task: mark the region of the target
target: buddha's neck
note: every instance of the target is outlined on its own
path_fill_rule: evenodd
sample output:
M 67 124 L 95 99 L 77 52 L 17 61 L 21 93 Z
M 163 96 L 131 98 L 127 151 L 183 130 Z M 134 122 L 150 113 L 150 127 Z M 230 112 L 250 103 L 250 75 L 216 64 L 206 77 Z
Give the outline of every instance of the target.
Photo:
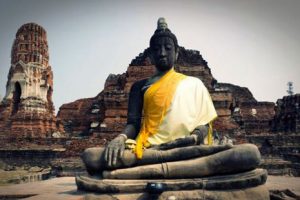
M 146 83 L 144 89 L 148 88 L 149 87 L 154 83 L 157 81 L 167 73 L 174 68 L 172 66 L 172 68 L 168 70 L 163 72 L 161 71 L 159 71 L 157 70 L 154 75 L 149 78 Z
M 163 76 L 175 67 L 171 67 L 169 70 L 165 71 L 160 71 L 156 70 L 155 74 L 151 77 L 154 78 L 158 77 L 159 78 Z

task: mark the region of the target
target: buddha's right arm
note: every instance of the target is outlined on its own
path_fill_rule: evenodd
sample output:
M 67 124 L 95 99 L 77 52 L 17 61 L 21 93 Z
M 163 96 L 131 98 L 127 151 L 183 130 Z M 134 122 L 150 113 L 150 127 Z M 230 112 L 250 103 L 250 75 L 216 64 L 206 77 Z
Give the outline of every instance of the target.
M 146 83 L 147 79 L 143 79 L 145 80 L 138 81 L 133 84 L 130 91 L 129 96 L 128 107 L 127 120 L 127 124 L 123 132 L 122 133 L 126 135 L 128 139 L 135 139 L 137 136 L 139 132 L 141 124 L 142 113 L 143 105 L 143 99 L 144 93 L 142 90 L 143 87 Z
M 147 80 L 143 80 L 134 83 L 131 88 L 129 95 L 128 111 L 127 118 L 127 124 L 125 128 L 120 135 L 113 139 L 107 146 L 104 153 L 104 158 L 106 162 L 108 167 L 113 167 L 117 165 L 117 163 L 118 157 L 122 157 L 125 149 L 125 142 L 127 138 L 131 139 L 135 139 L 138 134 L 140 127 L 141 119 L 142 115 L 143 99 L 143 95 L 142 88 L 145 84 Z
M 133 124 L 127 124 L 122 133 L 123 134 L 124 134 L 128 137 L 126 138 L 133 139 L 137 136 L 136 131 L 137 133 L 136 128 Z

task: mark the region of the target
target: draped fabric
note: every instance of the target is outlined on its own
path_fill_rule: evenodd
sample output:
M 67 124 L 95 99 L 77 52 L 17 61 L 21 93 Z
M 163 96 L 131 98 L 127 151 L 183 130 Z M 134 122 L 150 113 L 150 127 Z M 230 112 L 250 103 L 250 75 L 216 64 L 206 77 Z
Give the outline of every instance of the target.
M 139 134 L 137 138 L 136 153 L 137 157 L 140 158 L 142 157 L 143 147 L 147 145 L 147 140 L 149 136 L 156 134 L 160 124 L 164 118 L 166 112 L 170 106 L 172 100 L 176 90 L 178 83 L 186 77 L 185 75 L 175 72 L 173 68 L 162 77 L 148 88 L 144 95 L 144 99 L 143 110 L 144 117 L 142 122 L 142 126 Z
M 174 140 L 183 137 L 187 136 L 198 126 L 207 124 L 217 117 L 211 98 L 206 88 L 200 79 L 183 75 L 174 71 L 174 69 L 172 69 L 168 72 L 156 82 L 151 85 L 144 94 L 143 112 L 144 116 L 139 134 L 136 140 L 137 142 L 135 151 L 137 158 L 142 158 L 143 148 L 152 145 L 160 144 Z

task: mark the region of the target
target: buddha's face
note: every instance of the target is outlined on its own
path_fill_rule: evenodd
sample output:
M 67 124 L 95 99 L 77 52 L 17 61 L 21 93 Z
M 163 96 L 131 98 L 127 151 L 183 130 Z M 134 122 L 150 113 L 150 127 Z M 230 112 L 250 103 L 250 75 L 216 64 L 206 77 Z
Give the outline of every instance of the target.
M 177 51 L 175 47 L 175 45 L 172 39 L 168 37 L 163 36 L 156 39 L 155 40 L 151 48 L 151 51 L 154 63 L 158 71 L 163 72 L 170 70 L 174 65 L 176 61 L 177 57 Z

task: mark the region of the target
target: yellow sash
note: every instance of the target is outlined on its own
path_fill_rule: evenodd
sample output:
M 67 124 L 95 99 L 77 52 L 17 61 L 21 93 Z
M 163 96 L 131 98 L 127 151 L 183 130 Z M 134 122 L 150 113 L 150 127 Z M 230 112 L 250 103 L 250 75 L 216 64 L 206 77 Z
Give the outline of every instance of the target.
M 178 83 L 186 77 L 185 75 L 176 72 L 172 69 L 168 72 L 156 82 L 149 87 L 145 93 L 144 96 L 143 112 L 144 116 L 142 123 L 141 129 L 137 138 L 137 144 L 135 150 L 136 155 L 138 159 L 141 159 L 143 154 L 143 148 L 149 146 L 147 144 L 147 140 L 150 135 L 156 134 L 159 126 L 164 118 L 166 112 L 170 106 L 177 87 Z

